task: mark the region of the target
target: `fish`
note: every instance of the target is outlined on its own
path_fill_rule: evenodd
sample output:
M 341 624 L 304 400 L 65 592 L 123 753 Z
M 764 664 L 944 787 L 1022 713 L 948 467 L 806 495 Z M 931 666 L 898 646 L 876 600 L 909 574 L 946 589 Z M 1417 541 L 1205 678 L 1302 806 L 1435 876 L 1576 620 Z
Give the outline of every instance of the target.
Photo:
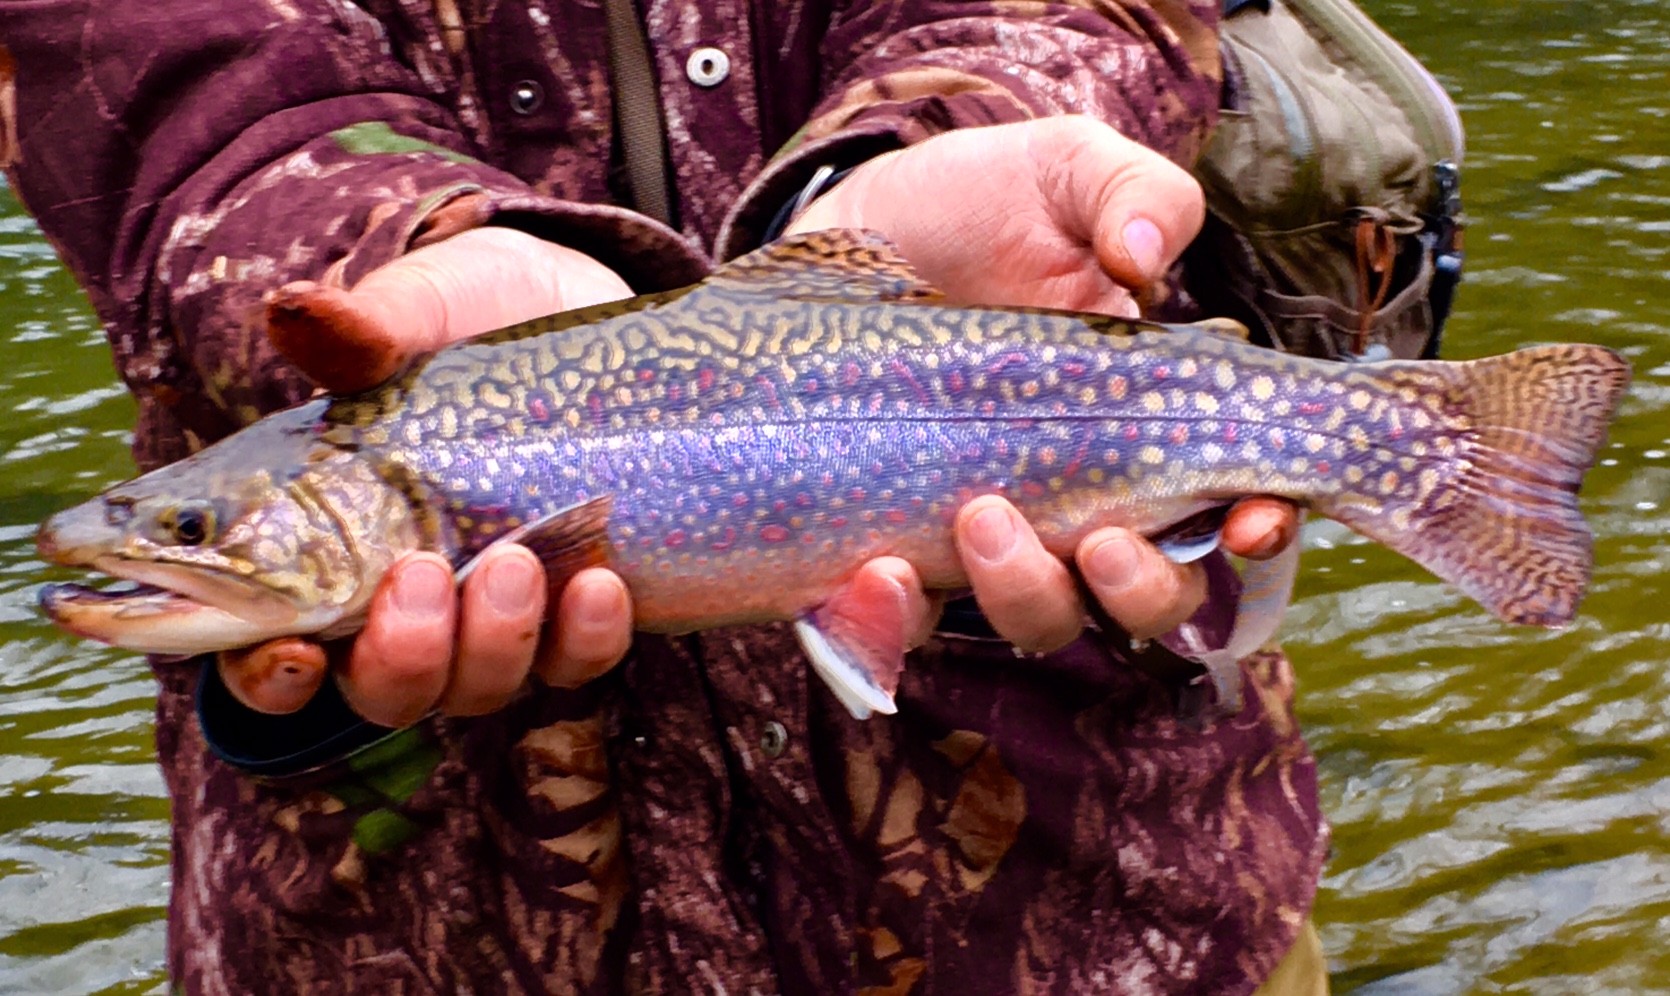
M 1173 325 L 1048 309 L 968 307 L 949 302 L 875 232 L 833 230 L 782 240 L 722 266 L 697 285 L 527 322 L 434 351 L 367 392 L 312 399 L 49 518 L 36 537 L 43 560 L 137 583 L 125 591 L 62 582 L 41 589 L 43 613 L 68 632 L 141 653 L 191 655 L 239 648 L 284 635 L 339 638 L 360 629 L 379 578 L 406 552 L 436 550 L 464 573 L 492 543 L 523 542 L 544 562 L 554 594 L 581 568 L 608 566 L 628 585 L 638 631 L 676 634 L 729 625 L 792 621 L 811 665 L 855 717 L 892 712 L 904 660 L 902 608 L 856 569 L 882 554 L 905 558 L 930 590 L 966 588 L 952 529 L 959 509 L 979 495 L 1005 496 L 1063 560 L 1091 530 L 1118 525 L 1157 539 L 1181 560 L 1213 549 L 1224 510 L 1245 495 L 1273 495 L 1345 525 L 1417 562 L 1508 622 L 1556 628 L 1572 621 L 1592 571 L 1592 539 L 1576 497 L 1630 381 L 1629 362 L 1603 346 L 1552 343 L 1476 360 L 1338 363 L 1258 347 L 1224 323 Z M 1290 561 L 1249 584 L 1264 633 L 1289 596 Z M 1234 659 L 1212 660 L 1220 699 L 1237 700 Z

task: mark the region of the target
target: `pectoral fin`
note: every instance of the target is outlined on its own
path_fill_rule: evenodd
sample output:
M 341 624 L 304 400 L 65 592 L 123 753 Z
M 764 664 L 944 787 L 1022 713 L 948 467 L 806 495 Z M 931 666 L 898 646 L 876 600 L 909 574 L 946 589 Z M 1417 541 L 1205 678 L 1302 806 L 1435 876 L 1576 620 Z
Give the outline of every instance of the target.
M 607 565 L 609 549 L 607 530 L 612 503 L 608 495 L 563 508 L 509 531 L 492 545 L 505 542 L 519 543 L 533 552 L 545 568 L 548 591 L 553 603 L 573 576 L 586 568 Z M 455 577 L 460 585 L 480 562 L 484 549 L 456 570 Z
M 795 621 L 795 631 L 814 668 L 855 719 L 867 719 L 874 712 L 893 714 L 898 710 L 893 699 L 904 662 L 908 604 L 906 593 L 889 578 L 861 573 L 827 602 Z

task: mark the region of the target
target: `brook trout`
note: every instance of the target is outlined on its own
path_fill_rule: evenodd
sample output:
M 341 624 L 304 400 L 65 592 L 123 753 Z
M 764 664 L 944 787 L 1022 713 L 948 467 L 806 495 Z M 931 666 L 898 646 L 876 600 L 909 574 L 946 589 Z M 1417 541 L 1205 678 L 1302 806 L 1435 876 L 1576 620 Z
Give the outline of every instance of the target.
M 757 250 L 692 287 L 535 321 L 444 348 L 373 391 L 304 403 L 49 519 L 37 538 L 44 559 L 141 583 L 125 593 L 58 584 L 42 591 L 44 611 L 67 631 L 136 651 L 184 655 L 241 647 L 282 635 L 342 636 L 359 628 L 378 579 L 406 551 L 437 550 L 462 569 L 489 544 L 510 538 L 529 545 L 545 562 L 555 591 L 585 565 L 607 565 L 626 580 L 641 631 L 676 633 L 723 625 L 794 619 L 811 662 L 856 716 L 891 710 L 903 654 L 869 597 L 850 582 L 861 563 L 887 553 L 910 561 L 930 588 L 965 587 L 951 528 L 958 509 L 979 494 L 1001 494 L 1016 504 L 1051 551 L 1065 558 L 1092 529 L 1118 524 L 1151 536 L 1212 534 L 1210 519 L 1242 495 L 1279 495 L 1412 557 L 1507 621 L 1557 627 L 1572 619 L 1591 572 L 1591 538 L 1574 497 L 1630 378 L 1627 361 L 1597 345 L 1549 345 L 1471 362 L 1331 363 L 1257 348 L 1212 326 L 1166 326 L 1067 312 L 950 307 L 876 235 L 825 231 Z

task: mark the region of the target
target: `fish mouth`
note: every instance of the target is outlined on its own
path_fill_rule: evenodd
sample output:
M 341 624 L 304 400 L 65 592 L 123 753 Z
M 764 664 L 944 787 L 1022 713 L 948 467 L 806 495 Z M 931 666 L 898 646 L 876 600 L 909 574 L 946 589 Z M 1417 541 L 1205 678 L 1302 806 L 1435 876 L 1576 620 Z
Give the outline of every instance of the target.
M 84 567 L 135 584 L 130 588 L 102 589 L 79 583 L 46 584 L 37 598 L 42 612 L 54 623 L 71 634 L 132 651 L 151 654 L 190 655 L 240 648 L 291 631 L 301 614 L 281 596 L 244 579 L 208 569 L 181 565 L 129 560 L 111 555 L 96 555 L 72 566 Z

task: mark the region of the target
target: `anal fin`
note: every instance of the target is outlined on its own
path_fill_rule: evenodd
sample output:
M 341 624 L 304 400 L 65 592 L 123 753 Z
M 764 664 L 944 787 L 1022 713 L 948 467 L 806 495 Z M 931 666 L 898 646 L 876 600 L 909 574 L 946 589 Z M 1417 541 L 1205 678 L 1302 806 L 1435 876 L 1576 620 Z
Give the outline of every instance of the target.
M 856 719 L 867 719 L 874 712 L 893 715 L 898 709 L 893 699 L 904 664 L 907 594 L 892 578 L 861 572 L 828 601 L 795 621 L 795 631 L 816 672 Z

